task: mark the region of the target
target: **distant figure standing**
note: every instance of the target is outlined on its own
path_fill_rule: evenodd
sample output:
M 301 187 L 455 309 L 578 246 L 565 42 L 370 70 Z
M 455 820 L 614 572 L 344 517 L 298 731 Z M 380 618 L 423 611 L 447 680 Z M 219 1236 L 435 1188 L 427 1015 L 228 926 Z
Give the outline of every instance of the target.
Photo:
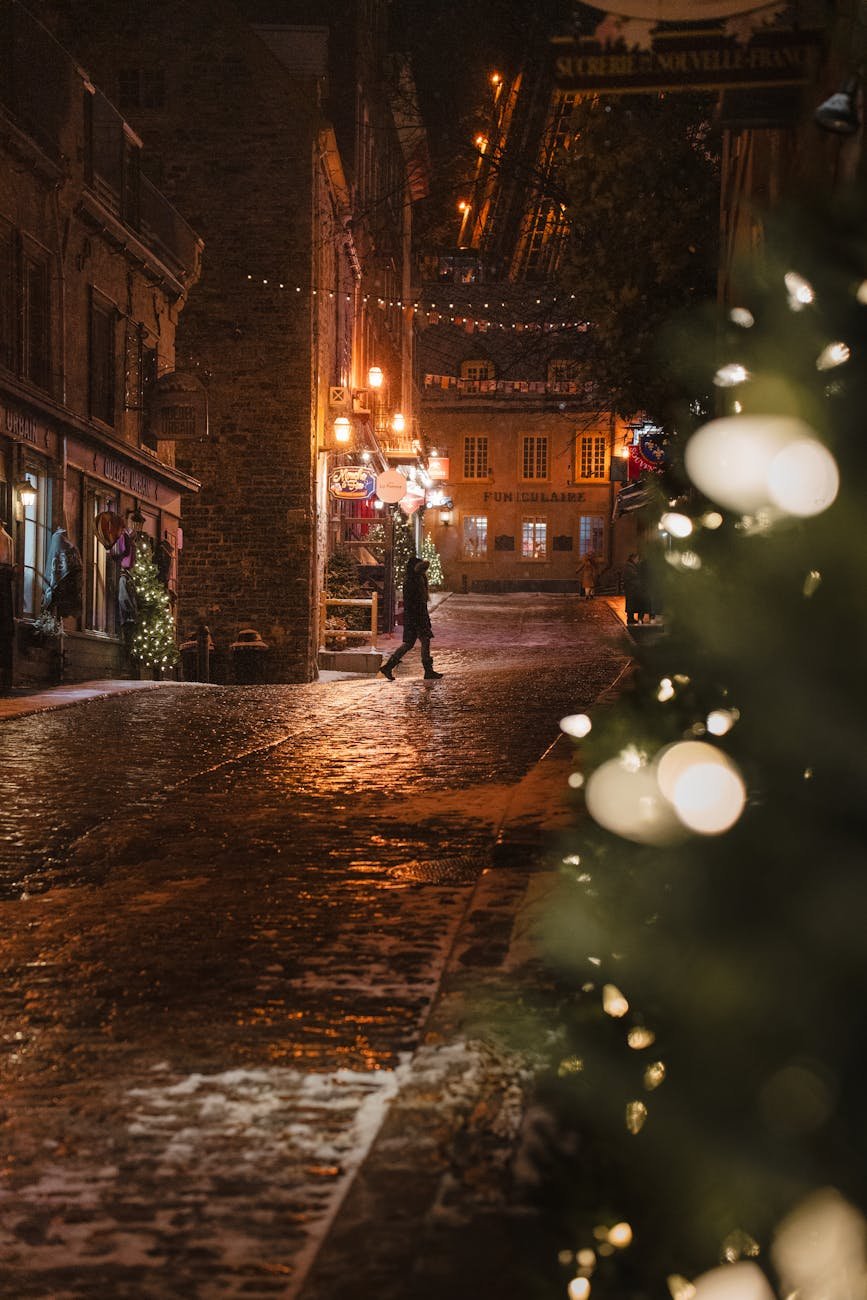
M 393 669 L 419 639 L 421 647 L 421 655 L 425 679 L 431 680 L 440 678 L 444 675 L 434 670 L 429 642 L 433 636 L 428 608 L 428 598 L 429 594 L 427 574 L 429 567 L 429 562 L 412 556 L 407 564 L 403 589 L 404 621 L 403 642 L 378 671 L 389 680 L 394 681 Z
M 643 622 L 646 616 L 648 621 L 653 621 L 658 612 L 656 595 L 654 589 L 654 576 L 651 562 L 646 556 L 639 561 L 639 570 L 641 581 L 641 621 Z
M 643 595 L 643 585 L 638 553 L 634 552 L 629 555 L 622 572 L 622 577 L 626 608 L 627 624 L 637 624 L 640 620 L 642 608 L 645 603 Z
M 595 595 L 595 587 L 598 574 L 601 567 L 593 552 L 589 552 L 581 559 L 578 569 L 578 577 L 584 598 L 588 599 Z

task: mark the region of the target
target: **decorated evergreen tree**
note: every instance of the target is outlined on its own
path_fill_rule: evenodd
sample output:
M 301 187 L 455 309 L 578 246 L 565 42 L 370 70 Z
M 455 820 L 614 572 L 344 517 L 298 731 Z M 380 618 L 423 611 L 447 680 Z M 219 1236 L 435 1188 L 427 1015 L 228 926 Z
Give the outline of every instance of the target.
M 429 562 L 428 580 L 430 590 L 440 590 L 444 585 L 444 575 L 440 557 L 430 533 L 426 532 L 423 539 L 421 558 Z
M 161 669 L 172 666 L 178 659 L 175 628 L 168 589 L 162 584 L 149 544 L 139 544 L 137 550 L 132 575 L 138 610 L 135 628 L 130 645 L 131 657 L 146 667 Z
M 867 1273 L 862 1212 L 867 1210 L 867 1130 L 863 1118 L 867 1049 L 861 1024 L 867 989 L 865 950 L 865 691 L 858 647 L 867 626 L 867 587 L 863 575 L 863 414 L 867 403 L 867 248 L 864 206 L 854 203 L 802 214 L 777 230 L 750 293 L 731 313 L 703 353 L 726 413 L 693 431 L 679 428 L 685 452 L 660 521 L 667 634 L 642 650 L 634 684 L 613 707 L 562 721 L 577 743 L 578 827 L 563 851 L 561 886 L 548 920 L 547 959 L 556 979 L 545 1031 L 557 1047 L 544 1091 L 561 1125 L 579 1134 L 579 1165 L 562 1155 L 568 1142 L 553 1143 L 549 1209 L 568 1296 L 665 1295 L 690 1300 L 696 1277 L 724 1263 L 723 1271 L 697 1283 L 700 1298 L 854 1295 Z
M 398 594 L 401 592 L 407 563 L 411 557 L 415 555 L 415 547 L 412 533 L 409 522 L 397 506 L 392 506 L 391 511 L 393 531 L 394 586 Z

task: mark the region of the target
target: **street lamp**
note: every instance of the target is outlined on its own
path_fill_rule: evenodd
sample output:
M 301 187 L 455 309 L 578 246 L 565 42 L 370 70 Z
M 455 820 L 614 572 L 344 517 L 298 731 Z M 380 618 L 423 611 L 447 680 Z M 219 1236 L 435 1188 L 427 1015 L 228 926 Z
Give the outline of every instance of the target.
M 857 133 L 860 124 L 856 104 L 856 100 L 859 84 L 859 75 L 855 74 L 849 78 L 843 88 L 830 96 L 815 110 L 814 117 L 816 124 L 826 131 L 841 135 L 852 135 Z
M 393 415 L 391 423 L 393 431 L 398 434 L 403 432 L 405 428 L 405 417 L 401 412 L 397 412 Z
M 351 433 L 351 424 L 349 419 L 345 416 L 339 416 L 335 418 L 333 428 L 336 443 L 346 444 L 350 441 Z
M 376 365 L 369 367 L 368 376 L 368 387 L 373 390 L 378 390 L 382 387 L 384 380 L 384 374 L 381 368 Z
M 452 520 L 452 510 L 450 506 L 444 506 L 440 509 L 439 518 L 441 525 L 448 527 L 450 525 Z

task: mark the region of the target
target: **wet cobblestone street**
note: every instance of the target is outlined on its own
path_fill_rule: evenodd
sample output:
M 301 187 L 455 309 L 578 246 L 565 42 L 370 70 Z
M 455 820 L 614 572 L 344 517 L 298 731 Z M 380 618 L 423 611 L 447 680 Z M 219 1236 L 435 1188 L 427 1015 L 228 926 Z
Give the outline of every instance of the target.
M 449 955 L 466 929 L 467 908 L 518 784 L 555 739 L 560 716 L 589 705 L 618 677 L 628 657 L 623 630 L 604 601 L 524 594 L 499 597 L 451 596 L 433 614 L 438 682 L 423 682 L 417 649 L 403 661 L 394 684 L 363 677 L 298 686 L 225 687 L 172 684 L 0 723 L 4 799 L 0 808 L 0 1145 L 0 1296 L 93 1298 L 294 1296 L 393 1100 L 412 1079 L 412 1061 Z

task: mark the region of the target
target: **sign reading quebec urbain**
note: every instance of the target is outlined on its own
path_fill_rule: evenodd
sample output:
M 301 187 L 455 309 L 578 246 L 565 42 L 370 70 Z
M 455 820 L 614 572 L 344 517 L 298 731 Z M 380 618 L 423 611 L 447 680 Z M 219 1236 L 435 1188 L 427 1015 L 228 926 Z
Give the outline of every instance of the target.
M 555 79 L 560 90 L 632 93 L 667 90 L 789 86 L 806 84 L 813 74 L 822 38 L 818 32 L 770 29 L 758 33 L 746 44 L 716 33 L 690 31 L 666 32 L 655 37 L 650 49 L 631 49 L 568 37 L 554 39 Z

